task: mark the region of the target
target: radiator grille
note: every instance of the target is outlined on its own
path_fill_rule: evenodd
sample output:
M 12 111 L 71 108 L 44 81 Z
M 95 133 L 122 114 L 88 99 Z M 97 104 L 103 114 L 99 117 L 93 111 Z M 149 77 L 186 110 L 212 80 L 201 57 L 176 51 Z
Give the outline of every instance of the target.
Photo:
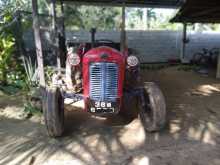
M 91 64 L 90 65 L 90 96 L 93 100 L 98 101 L 116 101 L 118 88 L 118 65 L 114 63 L 93 63 Z

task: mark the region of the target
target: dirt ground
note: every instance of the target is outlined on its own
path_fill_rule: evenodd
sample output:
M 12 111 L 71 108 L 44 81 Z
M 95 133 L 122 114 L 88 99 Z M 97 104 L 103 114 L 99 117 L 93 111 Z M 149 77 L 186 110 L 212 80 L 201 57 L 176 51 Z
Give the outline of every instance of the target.
M 101 164 L 106 165 L 203 165 L 220 165 L 220 81 L 210 77 L 205 77 L 193 72 L 178 71 L 176 66 L 156 71 L 143 71 L 144 81 L 153 81 L 159 84 L 166 97 L 169 122 L 164 130 L 159 133 L 145 133 L 140 121 L 138 118 L 128 121 L 118 117 L 108 119 L 96 118 L 80 111 L 75 107 L 71 112 L 69 107 L 66 108 L 66 135 L 62 138 L 56 139 L 52 139 L 47 136 L 45 128 L 41 122 L 40 118 L 35 116 L 30 119 L 24 119 L 22 115 L 22 96 L 6 96 L 0 93 L 0 164 L 33 165 L 97 165 Z

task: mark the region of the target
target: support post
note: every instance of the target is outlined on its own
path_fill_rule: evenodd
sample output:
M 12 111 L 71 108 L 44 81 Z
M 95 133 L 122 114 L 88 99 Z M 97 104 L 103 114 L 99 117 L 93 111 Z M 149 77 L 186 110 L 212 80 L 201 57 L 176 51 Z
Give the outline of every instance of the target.
M 185 55 L 186 51 L 184 50 L 186 50 L 187 36 L 187 24 L 185 23 L 184 22 L 183 27 L 182 42 L 181 53 L 181 57 L 180 57 L 182 62 L 185 63 L 186 62 L 185 59 Z
M 38 11 L 38 7 L 37 0 L 32 0 L 32 8 L 33 14 L 32 12 L 33 21 L 33 25 L 35 40 L 36 51 L 37 57 L 38 68 L 38 72 L 40 79 L 40 86 L 43 88 L 45 88 L 46 84 L 45 82 L 44 71 L 43 57 L 42 44 L 40 34 L 39 22 Z
M 65 27 L 65 20 L 64 7 L 63 0 L 60 1 L 61 11 L 61 22 L 62 24 L 60 28 L 61 28 L 59 38 L 59 51 L 60 57 L 61 67 L 65 67 L 66 63 L 66 42 Z
M 60 74 L 61 70 L 61 63 L 59 49 L 58 40 L 58 36 L 57 21 L 56 6 L 56 0 L 51 0 L 51 6 L 50 4 L 51 9 L 50 12 L 51 10 L 52 22 L 52 29 L 53 39 L 54 55 L 56 56 L 57 62 L 57 67 L 59 71 Z
M 120 46 L 121 44 L 120 49 L 122 53 L 124 53 L 126 48 L 126 31 L 125 27 L 126 29 L 125 25 L 126 27 L 125 18 L 125 5 L 123 5 L 122 10 L 122 15 L 121 30 L 121 42 Z
M 217 69 L 217 73 L 216 78 L 219 79 L 220 79 L 220 49 L 219 49 L 218 62 Z
M 65 24 L 64 11 L 64 7 L 63 0 L 60 1 L 61 11 L 61 17 L 62 21 L 61 34 L 63 38 L 66 38 L 65 31 Z

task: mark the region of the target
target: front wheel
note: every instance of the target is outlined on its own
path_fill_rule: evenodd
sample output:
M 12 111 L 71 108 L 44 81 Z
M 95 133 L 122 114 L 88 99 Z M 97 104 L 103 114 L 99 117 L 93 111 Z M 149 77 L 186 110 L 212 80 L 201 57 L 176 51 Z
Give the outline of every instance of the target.
M 145 85 L 143 88 L 143 90 L 139 100 L 139 106 L 140 110 L 139 115 L 142 123 L 146 131 L 153 132 L 158 131 L 165 127 L 166 121 L 166 108 L 165 99 L 161 91 L 157 85 L 153 83 L 145 83 Z
M 44 112 L 45 123 L 47 128 L 47 133 L 48 131 L 49 136 L 53 137 L 57 137 L 62 136 L 62 135 L 64 131 L 64 100 L 62 96 L 59 88 L 48 88 L 46 92 L 46 96 L 43 110 Z

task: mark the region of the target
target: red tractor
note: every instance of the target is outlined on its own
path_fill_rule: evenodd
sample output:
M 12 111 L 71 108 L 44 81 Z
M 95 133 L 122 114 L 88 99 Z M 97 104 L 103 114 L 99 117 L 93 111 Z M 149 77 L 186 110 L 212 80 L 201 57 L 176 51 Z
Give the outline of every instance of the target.
M 120 44 L 109 40 L 95 40 L 95 31 L 93 28 L 92 33 L 91 42 L 82 44 L 79 43 L 67 42 L 68 52 L 66 63 L 66 73 L 64 78 L 58 74 L 53 77 L 53 83 L 52 87 L 48 88 L 44 105 L 44 111 L 45 121 L 49 135 L 52 137 L 62 136 L 64 129 L 64 98 L 70 98 L 76 101 L 84 100 L 85 107 L 85 111 L 91 113 L 91 115 L 105 116 L 106 117 L 112 115 L 124 114 L 131 115 L 138 111 L 141 120 L 146 130 L 151 132 L 159 130 L 164 127 L 166 120 L 166 106 L 164 97 L 158 86 L 153 83 L 141 83 L 140 80 L 139 70 L 140 62 L 136 56 L 124 49 L 124 51 L 120 51 Z

